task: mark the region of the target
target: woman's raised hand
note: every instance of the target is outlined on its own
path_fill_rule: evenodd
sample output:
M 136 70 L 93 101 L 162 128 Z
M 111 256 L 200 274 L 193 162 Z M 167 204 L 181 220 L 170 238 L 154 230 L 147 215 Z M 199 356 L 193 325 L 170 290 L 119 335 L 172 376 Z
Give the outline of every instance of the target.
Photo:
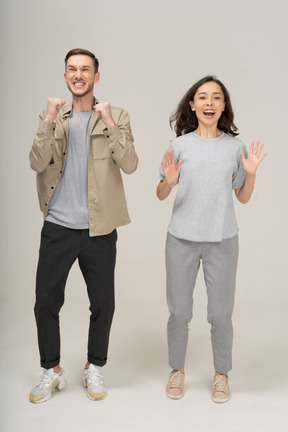
M 263 144 L 262 143 L 259 147 L 260 141 L 261 140 L 258 140 L 255 146 L 255 141 L 252 141 L 249 153 L 246 159 L 244 151 L 241 152 L 243 167 L 247 174 L 251 176 L 255 175 L 258 166 L 261 162 L 267 155 L 267 153 L 265 153 L 262 157 L 261 154 L 263 148 Z
M 173 151 L 168 150 L 166 154 L 164 156 L 164 161 L 161 162 L 166 181 L 170 187 L 178 178 L 180 173 L 182 162 L 182 160 L 179 160 L 178 164 L 176 167 Z

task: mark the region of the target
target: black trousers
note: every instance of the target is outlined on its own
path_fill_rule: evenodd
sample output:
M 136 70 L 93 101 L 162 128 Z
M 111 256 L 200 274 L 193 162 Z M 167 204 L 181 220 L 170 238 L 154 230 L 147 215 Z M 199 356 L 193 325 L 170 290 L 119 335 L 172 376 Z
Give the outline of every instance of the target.
M 41 366 L 47 369 L 54 367 L 60 363 L 60 341 L 59 312 L 64 303 L 64 293 L 67 277 L 74 262 L 78 259 L 79 265 L 86 283 L 91 310 L 88 343 L 88 362 L 98 366 L 106 364 L 110 330 L 115 306 L 114 293 L 114 273 L 116 258 L 116 250 L 117 234 L 116 229 L 108 235 L 89 237 L 89 229 L 81 230 L 71 229 L 46 221 L 42 229 L 39 257 L 36 280 L 36 301 L 34 309 L 37 327 Z

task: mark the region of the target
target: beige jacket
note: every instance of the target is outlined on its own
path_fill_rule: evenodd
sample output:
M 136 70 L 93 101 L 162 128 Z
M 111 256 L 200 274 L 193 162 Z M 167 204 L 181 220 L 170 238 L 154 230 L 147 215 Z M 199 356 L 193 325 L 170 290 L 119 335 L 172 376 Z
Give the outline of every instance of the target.
M 88 129 L 89 141 L 88 179 L 88 196 L 89 230 L 90 236 L 94 236 L 108 234 L 116 228 L 130 222 L 120 170 L 121 168 L 127 175 L 132 173 L 137 169 L 138 158 L 134 148 L 128 112 L 120 108 L 111 107 L 112 115 L 116 125 L 108 131 L 105 125 L 93 109 Z M 72 103 L 61 108 L 53 124 L 44 122 L 45 110 L 39 115 L 39 127 L 29 156 L 31 168 L 37 172 L 37 189 L 40 206 L 45 219 L 47 215 L 49 201 L 58 182 L 64 170 L 67 151 L 68 135 L 68 119 L 72 110 Z

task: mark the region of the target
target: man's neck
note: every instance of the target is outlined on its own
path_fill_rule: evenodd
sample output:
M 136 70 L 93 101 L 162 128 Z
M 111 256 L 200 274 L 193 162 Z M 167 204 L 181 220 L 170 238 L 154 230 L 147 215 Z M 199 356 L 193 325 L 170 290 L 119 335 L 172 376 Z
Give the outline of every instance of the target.
M 73 94 L 72 103 L 73 109 L 74 109 L 79 112 L 87 112 L 92 110 L 94 103 L 94 98 L 93 94 L 88 94 L 82 97 L 78 97 L 74 95 Z

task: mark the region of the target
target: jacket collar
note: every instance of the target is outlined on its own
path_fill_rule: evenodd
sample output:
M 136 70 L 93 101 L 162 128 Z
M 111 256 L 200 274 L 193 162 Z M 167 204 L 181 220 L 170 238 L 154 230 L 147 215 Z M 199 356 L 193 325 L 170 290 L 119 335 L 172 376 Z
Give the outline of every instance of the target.
M 106 127 L 97 113 L 93 110 L 91 116 L 91 118 L 89 124 L 89 129 L 88 131 L 89 135 L 103 134 L 103 132 Z M 63 120 L 68 118 L 71 114 L 73 108 L 72 104 L 72 100 L 69 104 L 65 105 L 62 109 L 62 118 Z M 98 101 L 94 96 L 94 103 L 95 105 Z
M 63 119 L 68 116 L 70 116 L 73 108 L 73 105 L 72 100 L 69 104 L 65 105 L 64 106 L 61 110 L 62 112 L 62 117 Z M 99 102 L 94 96 L 93 106 L 97 103 Z
M 72 111 L 72 102 L 68 103 L 70 104 L 65 105 L 62 109 L 62 119 L 63 119 L 70 116 L 70 115 Z

